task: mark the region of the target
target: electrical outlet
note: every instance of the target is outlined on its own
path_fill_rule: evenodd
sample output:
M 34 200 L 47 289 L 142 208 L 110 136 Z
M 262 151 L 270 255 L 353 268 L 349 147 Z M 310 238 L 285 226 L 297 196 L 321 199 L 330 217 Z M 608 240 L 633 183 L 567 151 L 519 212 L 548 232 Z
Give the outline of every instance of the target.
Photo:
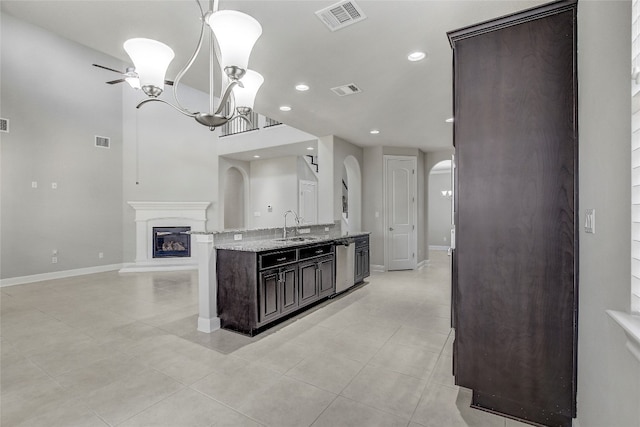
M 329 227 L 325 227 L 324 230 L 326 232 L 330 231 L 329 230 Z
M 31 184 L 31 188 L 36 189 L 38 186 L 38 182 L 36 181 L 32 181 Z
M 242 234 L 234 234 L 234 240 L 237 241 L 242 240 L 243 236 Z
M 105 258 L 104 257 L 104 253 L 103 252 L 99 252 L 98 254 L 98 258 L 101 259 Z
M 57 256 L 52 256 L 51 261 L 52 264 L 57 264 L 58 260 Z
M 56 182 L 52 182 L 51 184 L 51 188 L 53 189 L 57 189 L 58 188 L 58 184 Z

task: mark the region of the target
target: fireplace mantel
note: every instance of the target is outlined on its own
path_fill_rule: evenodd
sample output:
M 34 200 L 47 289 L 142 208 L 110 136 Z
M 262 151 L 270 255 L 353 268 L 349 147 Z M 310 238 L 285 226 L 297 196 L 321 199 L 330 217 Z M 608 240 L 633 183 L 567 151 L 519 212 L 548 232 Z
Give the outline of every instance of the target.
M 207 209 L 212 202 L 174 202 L 152 201 L 129 201 L 128 203 L 135 211 L 136 233 L 136 257 L 134 263 L 125 265 L 121 272 L 159 271 L 193 269 L 197 269 L 197 250 L 193 235 L 191 243 L 192 252 L 190 257 L 174 258 L 153 258 L 153 250 L 152 246 L 153 236 L 153 227 L 191 227 L 191 232 L 201 232 L 206 231 Z

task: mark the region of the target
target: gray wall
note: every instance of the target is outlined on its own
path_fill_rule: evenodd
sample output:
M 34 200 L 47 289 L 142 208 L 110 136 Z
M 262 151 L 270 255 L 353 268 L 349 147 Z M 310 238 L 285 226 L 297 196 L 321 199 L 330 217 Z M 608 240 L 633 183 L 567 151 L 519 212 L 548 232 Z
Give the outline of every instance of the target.
M 297 156 L 283 157 L 252 161 L 250 173 L 251 193 L 251 206 L 250 211 L 251 217 L 250 228 L 282 227 L 284 223 L 283 213 L 289 210 L 298 211 L 298 181 Z M 294 224 L 293 217 L 288 217 L 289 225 Z M 253 216 L 253 212 L 260 212 L 260 217 Z M 271 213 L 268 209 L 268 205 L 272 207 Z
M 112 75 L 91 67 L 92 62 L 121 69 L 121 64 L 109 57 L 25 23 L 3 12 L 1 19 L 2 81 L 1 116 L 10 119 L 10 133 L 1 134 L 2 141 L 0 145 L 1 167 L 1 279 L 112 264 L 122 263 L 122 126 L 122 87 L 104 84 Z M 94 135 L 111 137 L 111 149 L 95 148 Z M 51 263 L 53 249 L 58 250 L 58 264 Z M 33 181 L 39 183 L 37 188 L 30 188 Z M 51 188 L 51 182 L 57 183 L 57 190 Z M 105 258 L 97 257 L 101 251 Z
M 628 311 L 630 304 L 630 176 L 631 105 L 630 100 L 630 37 L 631 1 L 581 1 L 578 6 L 579 157 L 580 241 L 578 372 L 578 416 L 580 427 L 599 427 L 603 426 L 636 427 L 640 425 L 640 365 L 625 347 L 625 337 L 620 327 L 613 323 L 605 313 L 606 309 Z M 584 234 L 584 211 L 589 208 L 596 208 L 596 234 Z
M 135 105 L 143 98 L 140 93 L 124 87 L 122 122 L 124 143 L 123 158 L 123 197 L 122 201 L 124 253 L 124 261 L 129 262 L 135 260 L 135 211 L 125 202 L 132 201 L 157 201 L 212 202 L 207 211 L 208 220 L 207 230 L 220 230 L 224 226 L 219 222 L 223 215 L 220 211 L 218 178 L 217 132 L 212 132 L 192 119 L 182 115 L 169 106 L 159 103 L 149 103 L 136 110 Z M 181 84 L 180 100 L 185 106 L 198 110 L 202 105 L 207 103 L 208 95 Z M 170 90 L 161 96 L 171 101 Z
M 370 232 L 370 260 L 371 264 L 380 266 L 384 265 L 384 210 L 382 194 L 383 182 L 383 151 L 382 147 L 365 147 L 363 150 L 363 201 L 362 218 L 363 230 Z

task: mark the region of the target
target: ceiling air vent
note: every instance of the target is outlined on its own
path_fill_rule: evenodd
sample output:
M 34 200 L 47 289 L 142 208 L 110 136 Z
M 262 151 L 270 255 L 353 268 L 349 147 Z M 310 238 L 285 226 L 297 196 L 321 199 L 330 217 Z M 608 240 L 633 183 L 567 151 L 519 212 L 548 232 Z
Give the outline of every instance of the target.
M 9 119 L 1 118 L 0 119 L 0 132 L 9 133 Z
M 95 146 L 97 147 L 106 148 L 110 148 L 110 138 L 101 136 L 95 136 Z
M 335 31 L 365 19 L 366 17 L 361 8 L 353 1 L 343 1 L 316 12 L 315 13 L 331 31 Z
M 345 96 L 363 92 L 362 91 L 359 87 L 352 83 L 350 84 L 332 88 L 330 89 L 335 93 L 340 96 Z

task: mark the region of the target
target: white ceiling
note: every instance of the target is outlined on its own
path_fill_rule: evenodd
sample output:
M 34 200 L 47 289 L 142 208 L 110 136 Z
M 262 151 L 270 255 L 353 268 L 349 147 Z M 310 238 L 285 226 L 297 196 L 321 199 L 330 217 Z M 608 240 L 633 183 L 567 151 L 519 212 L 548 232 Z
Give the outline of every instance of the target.
M 452 116 L 452 55 L 445 32 L 541 4 L 547 1 L 428 0 L 412 1 L 357 0 L 367 19 L 332 33 L 313 12 L 331 6 L 336 1 L 269 1 L 221 1 L 219 8 L 240 10 L 253 16 L 262 24 L 263 32 L 253 51 L 249 66 L 264 75 L 265 81 L 256 100 L 255 111 L 317 136 L 335 135 L 360 146 L 380 146 L 414 147 L 427 151 L 452 147 L 452 125 L 444 120 Z M 2 13 L 8 13 L 112 56 L 127 65 L 131 62 L 121 46 L 125 40 L 134 37 L 154 38 L 171 46 L 177 54 L 166 77 L 172 79 L 194 50 L 199 32 L 199 11 L 194 0 L 151 0 L 131 1 L 109 0 L 61 1 L 1 0 Z M 204 56 L 185 77 L 183 82 L 208 92 L 208 61 Z M 343 97 L 336 96 L 329 88 L 355 82 L 363 93 Z M 427 51 L 428 58 L 419 62 L 409 62 L 406 55 L 415 50 Z M 110 80 L 118 76 L 95 68 L 96 79 Z M 302 81 L 312 88 L 306 92 L 297 92 L 293 87 Z M 280 112 L 278 106 L 287 104 L 293 108 L 290 112 Z M 381 130 L 379 136 L 368 133 L 374 128 Z

